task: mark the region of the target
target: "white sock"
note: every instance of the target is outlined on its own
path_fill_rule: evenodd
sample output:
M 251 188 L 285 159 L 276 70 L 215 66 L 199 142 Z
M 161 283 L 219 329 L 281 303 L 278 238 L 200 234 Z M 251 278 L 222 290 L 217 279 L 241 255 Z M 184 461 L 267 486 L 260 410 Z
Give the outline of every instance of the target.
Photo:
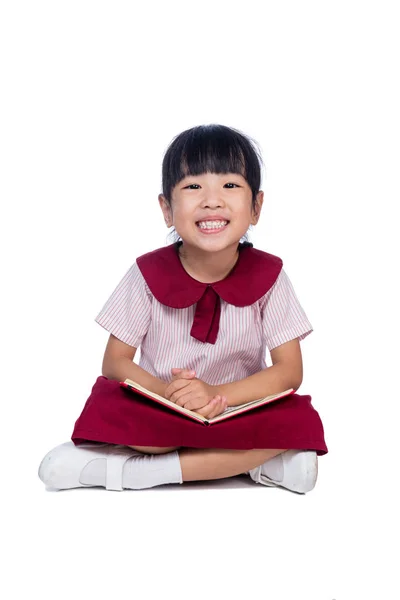
M 130 489 L 140 489 L 152 487 L 165 484 L 182 483 L 182 474 L 178 451 L 163 453 L 165 454 L 134 456 L 125 463 L 123 471 L 123 487 Z
M 155 455 L 145 454 L 136 455 L 128 458 L 123 467 L 122 480 L 122 487 L 128 489 L 143 489 L 165 484 L 178 483 L 182 483 L 182 474 L 178 452 L 174 451 L 168 453 Z M 82 471 L 80 478 L 81 483 L 88 485 L 105 487 L 106 475 L 106 458 L 91 461 Z

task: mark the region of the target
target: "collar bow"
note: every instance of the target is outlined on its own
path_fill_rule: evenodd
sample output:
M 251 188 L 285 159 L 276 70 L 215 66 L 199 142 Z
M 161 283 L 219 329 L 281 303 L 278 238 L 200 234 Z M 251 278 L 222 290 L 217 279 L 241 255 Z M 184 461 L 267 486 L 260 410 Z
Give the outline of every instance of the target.
M 197 304 L 190 335 L 201 342 L 215 344 L 218 336 L 221 307 L 220 302 L 221 297 L 225 302 L 238 307 L 249 306 L 261 298 L 274 284 L 283 266 L 283 262 L 279 257 L 254 248 L 250 242 L 239 243 L 239 257 L 231 272 L 222 280 L 211 283 L 200 282 L 190 276 L 183 267 L 179 257 L 179 251 L 180 241 L 145 254 L 137 258 L 136 262 L 152 294 L 158 301 L 166 306 L 179 309 L 185 308 Z

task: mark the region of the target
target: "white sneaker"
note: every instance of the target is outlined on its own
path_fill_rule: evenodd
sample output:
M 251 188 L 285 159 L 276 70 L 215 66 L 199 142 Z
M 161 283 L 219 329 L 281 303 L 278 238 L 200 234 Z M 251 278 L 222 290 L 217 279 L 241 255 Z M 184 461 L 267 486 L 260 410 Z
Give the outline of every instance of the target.
M 316 452 L 309 450 L 287 450 L 259 466 L 249 471 L 249 475 L 256 483 L 260 483 L 266 486 L 285 488 L 298 493 L 304 494 L 310 491 L 315 487 L 318 471 L 318 461 Z M 268 462 L 278 460 L 282 462 L 283 475 L 282 480 L 275 480 L 268 476 Z
M 38 473 L 39 477 L 46 486 L 53 489 L 66 489 L 82 487 L 94 487 L 80 482 L 82 470 L 92 461 L 98 459 L 106 459 L 106 477 L 105 486 L 107 490 L 115 490 L 122 491 L 122 473 L 125 462 L 131 457 L 140 453 L 129 447 L 117 445 L 87 443 L 77 446 L 72 442 L 67 442 L 54 448 L 44 457 L 39 467 Z

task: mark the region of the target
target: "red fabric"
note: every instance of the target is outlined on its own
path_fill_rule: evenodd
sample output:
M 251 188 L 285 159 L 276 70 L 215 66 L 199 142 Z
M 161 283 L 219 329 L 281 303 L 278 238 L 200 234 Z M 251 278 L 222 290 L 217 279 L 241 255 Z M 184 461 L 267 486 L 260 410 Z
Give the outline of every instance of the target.
M 209 284 L 200 282 L 191 277 L 184 269 L 179 258 L 179 248 L 181 241 L 167 246 L 153 251 L 138 257 L 136 261 L 147 284 L 154 297 L 164 305 L 174 308 L 186 308 L 197 303 L 191 334 L 196 339 L 200 341 L 215 344 L 218 335 L 220 314 L 220 297 L 227 303 L 240 307 L 248 306 L 254 303 L 267 293 L 274 284 L 283 266 L 283 261 L 278 257 L 269 253 L 253 248 L 251 243 L 239 243 L 239 258 L 229 275 L 220 281 Z
M 119 382 L 100 375 L 96 382 L 80 416 L 76 422 L 71 439 L 75 445 L 88 441 L 127 445 L 148 446 L 182 446 L 200 448 L 217 448 L 240 449 L 266 448 L 303 449 L 315 450 L 319 456 L 327 453 L 322 422 L 317 411 L 312 407 L 310 395 L 294 394 L 265 406 L 216 424 L 208 426 L 193 421 L 134 393 L 121 387 Z
M 201 298 L 197 304 L 196 310 L 191 331 L 191 336 L 202 342 L 206 343 L 215 344 L 218 335 L 220 315 L 220 299 L 213 288 L 209 285 L 206 289 Z

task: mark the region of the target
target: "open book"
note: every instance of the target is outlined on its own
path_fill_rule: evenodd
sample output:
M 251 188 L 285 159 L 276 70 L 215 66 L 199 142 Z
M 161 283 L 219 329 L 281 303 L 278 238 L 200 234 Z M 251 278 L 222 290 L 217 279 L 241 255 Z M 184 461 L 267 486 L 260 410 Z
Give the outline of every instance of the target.
M 208 419 L 196 412 L 182 407 L 167 399 L 145 388 L 139 384 L 127 378 L 124 382 L 120 382 L 121 386 L 132 391 L 166 406 L 177 412 L 181 413 L 194 420 L 202 423 L 205 425 L 210 425 L 243 413 L 263 405 L 287 396 L 293 393 L 294 389 L 289 389 L 277 394 L 275 394 L 239 405 L 226 408 L 224 412 L 211 419 Z

